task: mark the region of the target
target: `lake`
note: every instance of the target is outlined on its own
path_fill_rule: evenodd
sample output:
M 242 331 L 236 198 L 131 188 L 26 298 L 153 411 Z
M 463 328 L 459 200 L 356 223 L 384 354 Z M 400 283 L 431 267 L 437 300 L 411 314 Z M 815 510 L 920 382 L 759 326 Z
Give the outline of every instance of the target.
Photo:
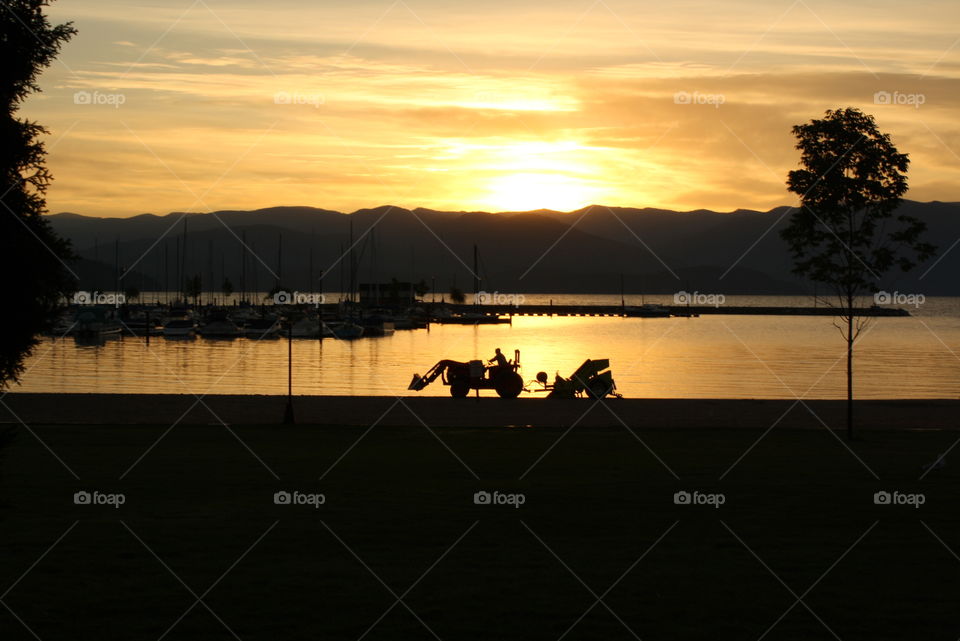
M 609 358 L 619 393 L 634 398 L 845 398 L 845 344 L 831 317 L 704 315 L 698 318 L 515 317 L 511 325 L 432 325 L 429 330 L 398 331 L 392 336 L 351 341 L 293 339 L 294 394 L 320 395 L 447 395 L 449 390 L 438 381 L 419 393 L 406 390 L 413 373 L 422 374 L 440 359 L 490 359 L 498 346 L 510 357 L 520 348 L 524 380 L 531 381 L 539 370 L 568 376 L 587 358 Z M 45 339 L 26 364 L 27 371 L 15 392 L 61 392 L 208 394 L 286 394 L 288 340 L 213 339 L 175 340 L 153 337 L 150 341 L 128 336 L 97 346 L 81 346 L 73 338 Z M 911 310 L 912 317 L 872 318 L 857 343 L 855 393 L 858 398 L 960 398 L 960 298 L 934 298 Z M 526 295 L 526 302 L 619 304 L 619 296 Z M 728 297 L 726 305 L 810 305 L 806 297 Z M 647 296 L 643 302 L 673 303 L 671 297 Z M 640 297 L 628 297 L 627 304 L 640 304 Z

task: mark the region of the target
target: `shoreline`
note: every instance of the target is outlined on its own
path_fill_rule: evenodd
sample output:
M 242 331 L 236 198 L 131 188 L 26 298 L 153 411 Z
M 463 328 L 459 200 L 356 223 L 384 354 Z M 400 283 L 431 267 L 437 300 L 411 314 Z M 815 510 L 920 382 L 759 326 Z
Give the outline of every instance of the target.
M 845 429 L 845 400 L 736 399 L 610 399 L 600 404 L 586 399 L 563 400 L 540 398 L 505 400 L 493 397 L 457 399 L 442 397 L 344 396 L 293 396 L 296 423 L 300 425 L 358 427 L 377 425 L 400 427 L 486 428 L 521 427 L 566 428 L 573 426 L 600 428 L 673 428 L 820 429 Z M 1 399 L 0 423 L 7 425 L 221 425 L 281 425 L 288 397 L 265 395 L 215 395 L 201 396 L 174 394 L 64 394 L 11 392 Z M 960 429 L 960 399 L 889 399 L 854 401 L 856 429 Z

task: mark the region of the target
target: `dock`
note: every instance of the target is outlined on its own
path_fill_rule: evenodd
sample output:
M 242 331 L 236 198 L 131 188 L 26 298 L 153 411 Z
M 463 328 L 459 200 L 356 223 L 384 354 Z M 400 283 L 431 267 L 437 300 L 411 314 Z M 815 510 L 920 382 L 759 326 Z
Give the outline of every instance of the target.
M 494 304 L 472 305 L 448 305 L 448 309 L 455 313 L 483 314 L 488 316 L 595 317 L 643 317 L 649 315 L 641 312 L 642 308 L 631 306 L 609 305 L 564 305 L 542 304 L 502 305 Z M 664 305 L 660 307 L 671 316 L 718 315 L 768 315 L 791 316 L 839 316 L 845 311 L 841 308 L 822 306 L 815 307 L 777 306 L 710 306 Z M 907 310 L 895 308 L 867 307 L 856 309 L 856 315 L 863 317 L 905 317 L 911 315 Z

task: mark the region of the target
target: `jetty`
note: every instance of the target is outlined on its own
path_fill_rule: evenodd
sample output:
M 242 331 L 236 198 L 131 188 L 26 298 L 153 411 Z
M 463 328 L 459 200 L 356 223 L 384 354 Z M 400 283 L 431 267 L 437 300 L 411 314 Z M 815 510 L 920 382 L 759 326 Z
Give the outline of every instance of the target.
M 700 315 L 770 315 L 793 316 L 838 316 L 844 312 L 843 308 L 824 306 L 703 306 L 669 305 L 655 306 L 663 311 L 663 314 L 652 314 L 650 306 L 608 305 L 504 304 L 458 305 L 449 304 L 445 306 L 455 313 L 478 314 L 495 317 L 514 316 L 607 317 L 695 316 Z M 910 317 L 909 311 L 900 308 L 872 307 L 856 308 L 856 315 L 864 317 Z

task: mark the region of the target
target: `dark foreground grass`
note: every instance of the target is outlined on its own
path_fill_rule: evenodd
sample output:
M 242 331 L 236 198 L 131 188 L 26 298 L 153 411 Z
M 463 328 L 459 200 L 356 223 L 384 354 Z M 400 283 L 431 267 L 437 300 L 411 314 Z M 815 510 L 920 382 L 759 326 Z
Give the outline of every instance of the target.
M 486 429 L 249 427 L 178 426 L 164 427 L 33 427 L 62 463 L 25 429 L 1 455 L 0 640 L 109 639 L 545 639 L 957 639 L 960 635 L 960 561 L 950 549 L 960 552 L 960 473 L 951 464 L 919 481 L 921 467 L 951 446 L 960 433 L 948 431 L 870 431 L 849 445 L 825 431 L 682 430 L 571 429 Z M 121 508 L 73 504 L 74 492 L 123 493 L 126 503 Z M 324 506 L 274 505 L 275 491 L 323 493 Z M 924 494 L 922 507 L 874 505 L 875 491 Z M 523 507 L 473 504 L 477 491 L 524 494 Z M 722 507 L 674 504 L 677 491 L 724 494 Z

